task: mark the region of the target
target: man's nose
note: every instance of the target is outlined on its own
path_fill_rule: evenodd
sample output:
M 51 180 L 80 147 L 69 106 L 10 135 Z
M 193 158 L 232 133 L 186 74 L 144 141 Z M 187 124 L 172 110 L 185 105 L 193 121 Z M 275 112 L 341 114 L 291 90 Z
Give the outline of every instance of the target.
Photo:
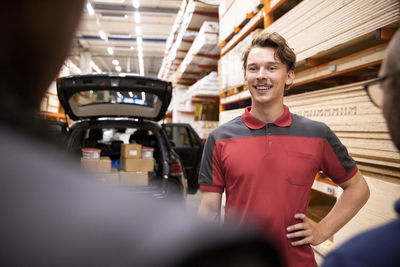
M 267 73 L 265 68 L 259 68 L 258 72 L 257 73 L 257 77 L 256 77 L 258 80 L 267 79 Z

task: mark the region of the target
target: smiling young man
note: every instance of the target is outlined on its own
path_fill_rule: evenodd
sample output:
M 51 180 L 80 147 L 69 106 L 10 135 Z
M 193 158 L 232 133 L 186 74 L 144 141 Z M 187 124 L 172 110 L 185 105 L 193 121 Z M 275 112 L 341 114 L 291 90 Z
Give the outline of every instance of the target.
M 282 254 L 287 266 L 317 266 L 310 246 L 319 244 L 326 240 L 347 223 L 366 202 L 369 196 L 369 190 L 353 159 L 349 156 L 346 149 L 332 131 L 324 124 L 291 113 L 283 103 L 284 90 L 293 83 L 296 56 L 283 37 L 276 33 L 263 32 L 254 38 L 251 45 L 243 54 L 244 80 L 250 91 L 252 103 L 251 107 L 247 107 L 242 115 L 213 130 L 207 140 L 203 156 L 199 180 L 202 197 L 198 215 L 202 217 L 218 220 L 220 216 L 221 198 L 224 189 L 226 193 L 225 221 L 237 224 L 253 223 L 262 228 L 267 236 L 274 241 Z M 318 171 L 322 171 L 344 189 L 343 193 L 329 214 L 314 226 L 305 216 L 315 175 Z

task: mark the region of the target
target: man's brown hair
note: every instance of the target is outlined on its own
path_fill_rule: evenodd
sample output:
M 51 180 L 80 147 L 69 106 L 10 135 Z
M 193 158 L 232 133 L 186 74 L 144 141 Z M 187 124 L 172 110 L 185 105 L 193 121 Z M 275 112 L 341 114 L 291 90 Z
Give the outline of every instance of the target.
M 289 47 L 286 40 L 282 36 L 275 32 L 271 33 L 263 31 L 255 36 L 251 44 L 245 51 L 242 58 L 243 60 L 243 64 L 244 72 L 246 72 L 247 62 L 248 56 L 251 50 L 256 47 L 270 47 L 275 49 L 275 57 L 281 61 L 281 62 L 287 66 L 287 71 L 294 70 L 295 65 L 296 61 L 296 56 L 292 48 Z

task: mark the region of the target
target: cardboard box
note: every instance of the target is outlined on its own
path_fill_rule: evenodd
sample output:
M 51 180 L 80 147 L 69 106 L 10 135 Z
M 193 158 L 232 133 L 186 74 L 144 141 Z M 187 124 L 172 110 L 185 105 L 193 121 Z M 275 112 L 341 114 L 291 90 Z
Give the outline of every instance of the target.
M 95 177 L 100 181 L 105 183 L 115 185 L 119 184 L 119 171 L 115 169 L 111 169 L 111 172 L 107 173 L 95 173 Z
M 83 158 L 81 158 L 81 164 L 82 168 L 98 173 L 107 173 L 111 172 L 111 159 L 108 157 L 100 157 L 100 159 L 98 160 L 90 160 Z
M 121 158 L 127 158 L 136 159 L 140 159 L 141 157 L 141 152 L 142 146 L 139 144 L 122 144 L 121 147 Z
M 147 186 L 149 181 L 149 179 L 148 172 L 130 172 L 120 171 L 119 174 L 119 180 L 120 184 L 125 185 L 142 185 Z
M 146 172 L 153 171 L 154 169 L 154 158 L 139 159 L 131 158 L 121 158 L 120 164 L 121 168 L 121 170 L 133 172 Z

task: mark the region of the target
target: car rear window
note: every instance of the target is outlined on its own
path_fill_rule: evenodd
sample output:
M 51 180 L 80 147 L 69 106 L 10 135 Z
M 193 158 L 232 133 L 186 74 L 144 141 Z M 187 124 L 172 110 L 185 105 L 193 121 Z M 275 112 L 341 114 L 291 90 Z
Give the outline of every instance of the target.
M 143 92 L 145 91 L 123 91 L 95 90 L 97 91 L 91 90 L 87 91 L 81 91 L 74 94 L 71 98 L 77 107 L 81 107 L 90 105 L 101 104 L 120 104 L 137 105 L 152 108 L 156 107 L 159 100 L 158 96 L 154 94 L 148 93 Z

